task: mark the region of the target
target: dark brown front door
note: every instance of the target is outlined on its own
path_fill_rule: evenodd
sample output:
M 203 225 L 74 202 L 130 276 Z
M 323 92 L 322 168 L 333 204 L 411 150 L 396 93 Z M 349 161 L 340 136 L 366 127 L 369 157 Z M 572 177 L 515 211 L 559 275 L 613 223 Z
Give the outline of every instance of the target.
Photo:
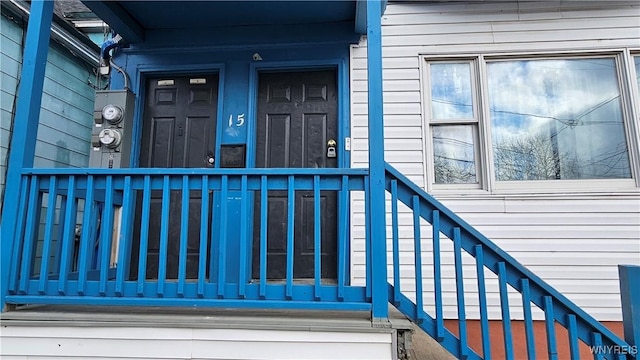
M 140 159 L 140 167 L 169 168 L 198 168 L 213 167 L 215 143 L 219 75 L 170 77 L 148 79 L 146 86 L 147 92 L 145 104 Z M 166 278 L 177 278 L 179 265 L 182 201 L 182 191 L 173 189 L 170 193 L 168 235 L 168 247 L 166 265 Z M 154 191 L 151 196 L 150 223 L 148 229 L 147 278 L 156 278 L 158 275 L 162 221 L 162 191 Z M 189 191 L 189 220 L 186 265 L 186 274 L 189 279 L 197 277 L 200 238 L 201 191 Z M 139 243 L 134 242 L 132 273 L 137 273 Z M 142 199 L 138 198 L 137 205 L 141 206 Z M 137 224 L 141 224 L 138 216 Z
M 259 74 L 256 155 L 256 168 L 334 168 L 338 166 L 337 157 L 327 157 L 327 142 L 332 139 L 337 140 L 337 100 L 336 71 L 321 71 L 289 72 L 267 72 Z M 270 191 L 268 196 L 267 259 L 267 278 L 272 279 L 285 279 L 286 273 L 288 196 L 286 191 Z M 295 197 L 294 236 L 294 259 L 293 266 L 295 278 L 314 278 L 314 203 L 313 192 L 297 191 Z M 322 191 L 320 197 L 321 213 L 321 269 L 323 278 L 336 278 L 337 202 L 336 191 Z M 253 278 L 259 278 L 260 202 L 257 193 L 254 219 Z

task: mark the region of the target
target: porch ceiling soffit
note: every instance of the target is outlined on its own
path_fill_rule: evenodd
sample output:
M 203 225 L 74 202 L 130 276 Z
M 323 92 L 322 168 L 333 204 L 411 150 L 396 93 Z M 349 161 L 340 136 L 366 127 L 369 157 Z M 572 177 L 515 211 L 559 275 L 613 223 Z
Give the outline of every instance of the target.
M 352 22 L 354 26 L 354 33 L 366 34 L 366 0 L 356 0 L 318 1 L 314 0 L 298 1 L 141 1 L 83 0 L 84 4 L 109 25 L 129 43 L 137 43 L 145 41 L 145 33 L 150 30 L 171 29 L 202 29 L 218 27 L 258 25 L 283 25 Z M 382 1 L 383 10 L 387 1 Z

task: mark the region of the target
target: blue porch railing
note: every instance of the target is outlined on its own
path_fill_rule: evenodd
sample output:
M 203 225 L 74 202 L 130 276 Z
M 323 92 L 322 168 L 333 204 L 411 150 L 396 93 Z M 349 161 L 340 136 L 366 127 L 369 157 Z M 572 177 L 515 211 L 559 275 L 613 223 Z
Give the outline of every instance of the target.
M 25 169 L 22 176 L 16 240 L 14 244 L 7 303 L 186 306 L 283 307 L 349 309 L 371 309 L 366 287 L 349 285 L 348 260 L 348 201 L 351 192 L 364 192 L 369 171 L 362 169 L 161 169 Z M 285 191 L 289 201 L 287 217 L 288 224 L 293 224 L 296 192 L 313 193 L 314 223 L 320 224 L 321 192 L 336 192 L 340 209 L 336 236 L 338 245 L 337 280 L 328 282 L 321 279 L 320 244 L 320 226 L 314 229 L 314 281 L 297 282 L 293 277 L 294 225 L 287 226 L 286 278 L 276 282 L 266 279 L 268 198 L 269 191 Z M 157 276 L 151 279 L 146 274 L 150 223 L 160 226 Z M 252 279 L 250 251 L 253 245 L 252 211 L 255 203 L 259 213 L 259 249 L 255 255 L 260 257 L 259 277 Z M 187 245 L 189 232 L 199 232 L 197 276 L 187 277 Z M 212 209 L 213 198 L 226 199 L 230 196 L 240 200 L 239 229 L 229 229 L 227 214 L 228 201 L 218 201 L 219 208 Z M 169 250 L 169 236 L 179 237 L 179 264 L 176 278 L 167 278 L 167 258 Z M 189 201 L 195 195 L 200 205 L 197 210 L 202 220 L 196 225 L 200 228 L 189 230 Z M 227 251 L 227 241 L 239 241 L 239 259 L 231 260 Z M 179 218 L 182 225 L 178 234 L 169 234 L 169 218 Z M 181 201 L 180 213 L 170 213 L 170 201 Z M 229 274 L 229 261 L 238 261 L 237 274 Z M 152 194 L 160 211 L 150 212 Z M 137 258 L 131 249 L 134 242 L 140 243 Z M 236 240 L 226 236 L 232 230 L 240 234 Z
M 498 276 L 495 280 L 499 291 L 504 357 L 508 359 L 516 359 L 510 310 L 509 289 L 514 290 L 521 294 L 521 303 L 526 341 L 526 355 L 528 359 L 544 358 L 573 360 L 591 356 L 595 359 L 636 359 L 637 348 L 632 347 L 517 261 L 443 205 L 387 164 L 386 169 L 386 187 L 391 197 L 393 282 L 389 286 L 389 299 L 394 305 L 459 359 L 490 359 L 493 345 L 490 340 L 487 295 L 489 280 L 485 275 L 485 268 Z M 442 235 L 452 241 L 457 315 L 457 326 L 452 329 L 445 326 L 443 314 L 443 267 L 441 243 Z M 470 304 L 464 302 L 470 298 L 465 292 L 465 282 L 468 286 L 470 281 L 463 281 L 463 250 L 473 258 L 478 301 L 476 311 L 480 316 L 481 348 L 472 349 L 469 344 L 468 327 L 465 313 L 472 310 Z M 409 208 L 413 221 L 413 234 L 412 261 L 408 262 L 406 256 L 401 257 L 399 233 L 399 203 Z M 537 352 L 534 327 L 532 312 L 536 307 L 544 313 L 546 344 L 546 353 L 542 354 Z M 561 353 L 558 348 L 558 335 L 556 331 L 556 323 L 565 328 L 569 346 L 568 353 Z M 408 266 L 414 270 L 412 279 L 416 280 L 412 288 L 402 287 L 401 269 Z M 428 223 L 431 227 L 432 249 L 422 249 L 423 237 L 420 230 Z M 425 252 L 433 256 L 432 267 L 428 282 L 423 259 Z M 424 294 L 433 294 L 433 301 L 427 306 Z M 406 292 L 415 292 L 415 300 L 406 296 Z M 424 288 L 423 282 L 432 284 L 434 288 Z M 428 308 L 432 305 L 433 312 L 429 313 Z M 580 352 L 581 343 L 586 345 Z M 594 350 L 592 356 L 588 347 Z M 472 265 L 467 260 L 464 265 Z

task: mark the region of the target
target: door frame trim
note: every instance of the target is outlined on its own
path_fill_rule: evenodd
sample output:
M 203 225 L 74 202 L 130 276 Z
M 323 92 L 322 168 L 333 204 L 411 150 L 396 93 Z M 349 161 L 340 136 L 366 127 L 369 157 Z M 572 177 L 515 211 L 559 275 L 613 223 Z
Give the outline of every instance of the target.
M 218 74 L 218 88 L 216 133 L 214 155 L 215 159 L 219 159 L 222 127 L 223 106 L 224 92 L 224 81 L 225 68 L 224 64 L 218 63 L 213 64 L 183 65 L 163 66 L 138 66 L 136 73 L 136 77 L 132 82 L 134 94 L 138 94 L 136 98 L 134 113 L 134 122 L 132 132 L 132 141 L 137 142 L 137 146 L 131 148 L 130 161 L 131 167 L 135 168 L 139 167 L 140 153 L 140 148 L 142 139 L 144 108 L 147 94 L 147 90 L 145 84 L 148 78 L 152 77 L 165 76 L 213 75 Z M 219 166 L 217 160 L 214 167 L 215 169 Z
M 350 137 L 350 107 L 349 84 L 349 69 L 344 58 L 331 60 L 308 61 L 304 62 L 297 61 L 263 62 L 250 64 L 249 84 L 249 96 L 247 130 L 247 167 L 255 168 L 257 125 L 258 81 L 260 71 L 310 71 L 332 69 L 337 70 L 337 79 L 336 83 L 338 94 L 337 128 L 339 141 L 342 145 L 338 147 L 338 168 L 351 168 L 351 160 L 350 151 L 345 151 L 344 140 L 346 137 Z

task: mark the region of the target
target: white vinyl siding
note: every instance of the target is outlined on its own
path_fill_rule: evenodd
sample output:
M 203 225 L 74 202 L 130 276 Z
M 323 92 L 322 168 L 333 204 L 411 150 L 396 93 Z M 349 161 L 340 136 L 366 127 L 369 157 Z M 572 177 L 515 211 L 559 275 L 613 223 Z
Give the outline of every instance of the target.
M 4 359 L 174 359 L 364 359 L 392 359 L 394 348 L 393 332 L 379 333 L 300 330 L 259 330 L 174 327 L 152 326 L 125 327 L 119 326 L 31 326 L 9 325 L 3 327 L 0 350 L 0 356 Z
M 385 126 L 385 159 L 424 189 L 427 173 L 426 160 L 431 154 L 424 134 L 422 64 L 424 58 L 453 59 L 480 54 L 522 54 L 612 52 L 627 54 L 640 48 L 640 5 L 635 1 L 539 2 L 389 2 L 383 18 L 383 75 Z M 485 191 L 461 189 L 435 192 L 435 196 L 527 267 L 599 320 L 621 320 L 617 264 L 640 264 L 640 190 L 632 186 L 625 190 L 591 191 L 587 180 L 579 192 L 526 194 L 522 191 L 499 195 Z M 352 167 L 364 167 L 367 163 L 366 39 L 352 49 Z M 352 277 L 355 284 L 364 282 L 364 216 L 362 198 L 355 196 L 352 202 Z M 403 291 L 411 295 L 414 287 L 412 253 L 412 219 L 408 209 L 401 207 L 400 223 L 402 276 Z M 451 240 L 442 239 L 445 318 L 457 318 Z M 433 306 L 433 290 L 430 229 L 425 222 L 422 230 L 424 297 L 427 311 Z M 463 257 L 468 318 L 478 318 L 474 264 L 469 257 Z M 500 308 L 497 286 L 488 284 L 489 313 L 492 318 L 500 317 Z M 521 318 L 520 296 L 514 293 L 510 298 L 513 318 Z M 638 146 L 637 129 L 630 129 L 629 146 Z

